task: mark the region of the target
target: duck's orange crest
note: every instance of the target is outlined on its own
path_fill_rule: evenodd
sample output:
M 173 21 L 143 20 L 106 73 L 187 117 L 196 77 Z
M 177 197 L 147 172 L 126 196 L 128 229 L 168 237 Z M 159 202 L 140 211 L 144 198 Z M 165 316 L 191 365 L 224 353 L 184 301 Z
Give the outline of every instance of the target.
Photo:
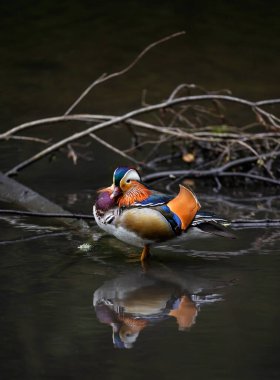
M 129 189 L 119 198 L 118 203 L 119 207 L 128 207 L 135 203 L 135 202 L 138 203 L 143 201 L 148 198 L 151 194 L 151 191 L 148 189 L 143 185 L 136 181 L 131 181 L 131 185 Z
M 98 195 L 100 193 L 109 192 L 107 193 L 112 194 L 113 190 L 112 186 L 110 186 L 108 187 L 102 188 L 97 190 Z

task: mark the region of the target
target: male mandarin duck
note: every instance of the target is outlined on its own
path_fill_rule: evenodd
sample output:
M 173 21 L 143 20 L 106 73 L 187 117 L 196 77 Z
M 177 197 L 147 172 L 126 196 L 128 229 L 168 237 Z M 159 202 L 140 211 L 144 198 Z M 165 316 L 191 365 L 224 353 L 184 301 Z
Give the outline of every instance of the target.
M 135 246 L 142 247 L 141 261 L 144 261 L 149 255 L 149 249 L 150 245 L 168 240 L 180 235 L 184 232 L 190 233 L 193 232 L 210 233 L 217 235 L 233 238 L 234 236 L 224 228 L 229 224 L 226 220 L 217 217 L 207 212 L 203 212 L 199 211 L 201 207 L 194 193 L 189 189 L 181 185 L 178 195 L 175 197 L 152 190 L 143 184 L 137 170 L 132 168 L 124 167 L 119 167 L 114 171 L 113 178 L 113 184 L 109 187 L 99 190 L 97 199 L 92 211 L 99 227 L 108 233 L 113 235 L 122 241 Z

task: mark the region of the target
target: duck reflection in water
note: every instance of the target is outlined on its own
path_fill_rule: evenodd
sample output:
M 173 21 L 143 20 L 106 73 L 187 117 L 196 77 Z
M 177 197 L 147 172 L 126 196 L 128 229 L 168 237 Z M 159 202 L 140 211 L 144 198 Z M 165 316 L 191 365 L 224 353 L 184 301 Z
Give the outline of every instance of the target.
M 203 305 L 222 300 L 221 296 L 208 290 L 210 288 L 206 281 L 200 278 L 196 278 L 189 273 L 175 271 L 165 267 L 165 268 L 150 269 L 144 272 L 139 271 L 131 272 L 118 277 L 105 283 L 93 293 L 93 303 L 97 317 L 100 322 L 111 326 L 113 333 L 113 343 L 116 348 L 132 348 L 142 330 L 148 327 L 170 318 L 176 320 L 179 330 L 183 331 L 188 329 L 195 324 L 197 315 Z

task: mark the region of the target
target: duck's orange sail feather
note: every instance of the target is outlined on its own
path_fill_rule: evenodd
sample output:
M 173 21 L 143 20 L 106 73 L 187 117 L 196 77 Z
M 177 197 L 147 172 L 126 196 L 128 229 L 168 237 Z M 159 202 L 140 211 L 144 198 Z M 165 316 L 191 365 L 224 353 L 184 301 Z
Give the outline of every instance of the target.
M 179 184 L 180 188 L 179 194 L 173 199 L 167 203 L 167 205 L 173 213 L 177 215 L 181 221 L 181 229 L 186 230 L 201 207 L 196 197 L 192 191 Z

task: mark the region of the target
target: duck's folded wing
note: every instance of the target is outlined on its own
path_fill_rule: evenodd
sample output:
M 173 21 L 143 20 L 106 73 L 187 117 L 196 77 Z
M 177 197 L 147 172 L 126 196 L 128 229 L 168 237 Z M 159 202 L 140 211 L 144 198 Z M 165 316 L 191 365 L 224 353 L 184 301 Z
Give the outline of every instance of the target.
M 146 199 L 140 202 L 134 202 L 132 206 L 143 207 L 153 207 L 163 205 L 169 202 L 173 197 L 172 195 L 163 194 L 159 192 L 153 191 Z

